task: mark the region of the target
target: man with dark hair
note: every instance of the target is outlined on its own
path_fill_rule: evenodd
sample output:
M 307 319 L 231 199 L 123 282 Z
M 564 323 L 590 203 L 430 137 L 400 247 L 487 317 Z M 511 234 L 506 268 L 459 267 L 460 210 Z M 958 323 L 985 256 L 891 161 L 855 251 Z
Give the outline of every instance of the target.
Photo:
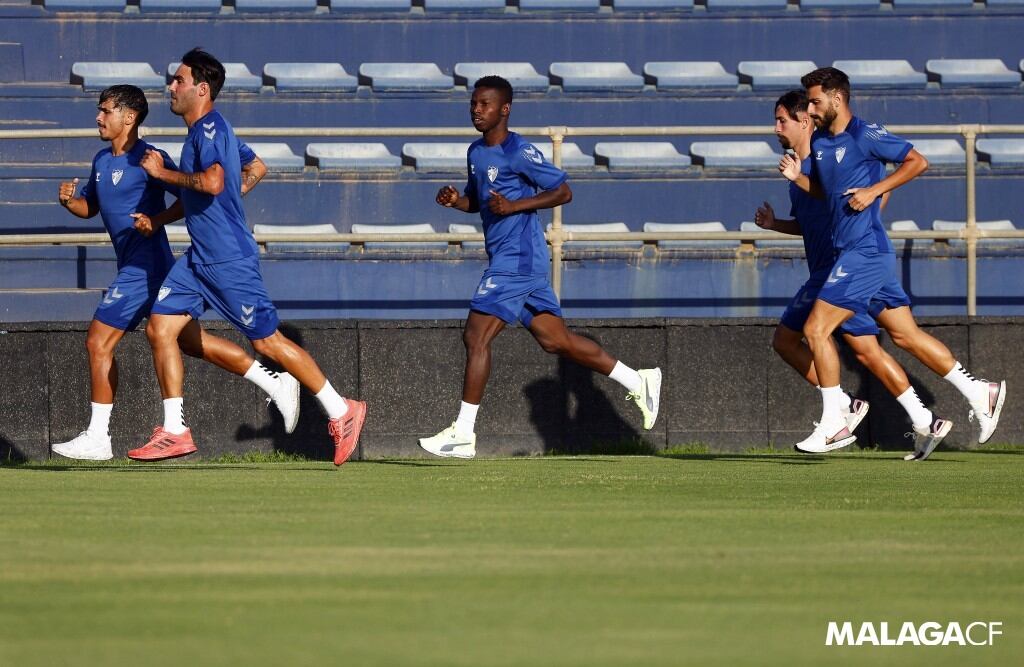
M 183 57 L 170 86 L 172 112 L 181 116 L 190 130 L 182 151 L 180 171 L 166 167 L 152 150 L 146 153 L 142 165 L 157 180 L 179 187 L 192 246 L 173 266 L 161 287 L 147 329 L 164 403 L 164 421 L 145 445 L 128 453 L 130 457 L 141 460 L 156 460 L 187 455 L 197 450 L 189 429 L 184 425 L 183 398 L 183 367 L 178 340 L 179 333 L 211 306 L 249 339 L 256 351 L 281 365 L 304 386 L 314 393 L 329 417 L 328 429 L 335 446 L 334 463 L 341 466 L 355 449 L 366 412 L 366 403 L 345 399 L 335 391 L 310 355 L 280 333 L 278 315 L 263 283 L 258 260 L 258 248 L 246 222 L 241 196 L 249 179 L 243 170 L 238 141 L 230 125 L 212 104 L 223 82 L 224 66 L 208 54 L 195 48 Z M 259 380 L 276 387 L 279 378 L 266 374 Z M 298 387 L 292 397 L 295 421 L 298 416 Z
M 871 314 L 888 330 L 910 333 L 923 361 L 957 387 L 968 399 L 982 426 L 980 441 L 986 441 L 995 429 L 1005 394 L 1005 384 L 976 380 L 933 338 L 906 324 L 910 303 L 897 278 L 895 254 L 880 218 L 880 197 L 925 172 L 929 163 L 907 142 L 876 124 L 868 124 L 851 114 L 848 76 L 834 68 L 821 68 L 801 79 L 807 91 L 808 113 L 818 129 L 811 137 L 810 170 L 804 174 L 799 156 L 784 155 L 778 169 L 803 191 L 825 200 L 829 209 L 832 236 L 837 255 L 835 265 L 820 291 L 803 330 L 810 347 L 823 398 L 822 418 L 810 436 L 795 446 L 801 451 L 826 452 L 849 444 L 854 440 L 842 415 L 843 392 L 840 386 L 839 360 L 832 334 L 842 323 L 857 315 Z M 952 428 L 952 422 L 934 416 L 922 403 L 912 386 L 896 397 L 911 417 L 915 436 L 915 452 L 907 458 L 926 458 Z M 901 163 L 894 173 L 884 178 L 885 162 Z
M 467 158 L 468 180 L 462 196 L 451 184 L 440 189 L 435 199 L 439 205 L 481 215 L 489 265 L 471 302 L 463 337 L 467 352 L 462 401 L 456 422 L 435 436 L 418 440 L 421 448 L 437 456 L 469 459 L 475 457 L 475 419 L 490 372 L 491 342 L 508 325 L 520 320 L 546 352 L 558 354 L 612 378 L 629 390 L 627 398 L 636 402 L 642 412 L 644 429 L 652 429 L 659 412 L 661 369 L 633 370 L 612 357 L 595 342 L 567 331 L 559 304 L 548 280 L 549 255 L 536 211 L 568 203 L 572 197 L 565 173 L 547 161 L 538 149 L 508 128 L 513 87 L 501 77 L 489 76 L 476 81 L 470 104 L 471 123 L 484 136 L 469 147 Z
M 148 103 L 142 90 L 132 85 L 114 85 L 100 94 L 96 119 L 100 138 L 111 143 L 95 156 L 88 181 L 76 198 L 77 179 L 60 184 L 58 202 L 79 218 L 91 218 L 99 213 L 111 238 L 117 258 L 118 274 L 101 300 L 88 330 L 86 345 L 89 355 L 91 386 L 91 418 L 88 428 L 71 441 L 52 445 L 53 451 L 65 457 L 90 460 L 105 460 L 113 457 L 109 425 L 118 382 L 118 373 L 114 350 L 126 332 L 134 329 L 149 312 L 158 295 L 158 290 L 174 261 L 162 226 L 181 217 L 181 207 L 177 201 L 169 210 L 165 204 L 165 192 L 179 197 L 179 189 L 150 177 L 139 164 L 148 151 L 167 169 L 175 168 L 170 157 L 138 138 L 139 127 L 148 113 Z M 179 343 L 188 355 L 203 358 L 241 376 L 255 362 L 240 348 L 229 341 L 206 334 L 195 321 L 180 333 Z

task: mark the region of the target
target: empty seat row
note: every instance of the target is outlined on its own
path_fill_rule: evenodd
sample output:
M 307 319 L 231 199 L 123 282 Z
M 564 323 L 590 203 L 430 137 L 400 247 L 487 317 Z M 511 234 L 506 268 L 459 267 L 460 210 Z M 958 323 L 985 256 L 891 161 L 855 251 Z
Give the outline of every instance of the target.
M 577 143 L 565 142 L 562 146 L 562 167 L 570 171 L 605 166 L 611 171 L 687 169 L 694 165 L 710 168 L 755 169 L 776 167 L 781 157 L 768 142 L 760 141 L 693 141 L 689 147 L 689 155 L 680 153 L 673 143 L 665 141 L 596 142 L 593 157 L 582 152 Z M 465 171 L 468 142 L 420 142 L 404 144 L 401 157 L 391 153 L 385 144 L 372 142 L 308 143 L 305 157 L 294 154 L 287 143 L 251 143 L 251 147 L 273 171 L 302 171 L 307 163 L 322 170 L 387 172 L 400 170 L 404 163 L 420 171 L 433 172 Z M 977 145 L 978 156 L 994 167 L 1019 167 L 1024 164 L 1024 139 L 979 139 Z M 910 139 L 916 148 L 935 167 L 964 167 L 966 155 L 963 146 L 955 139 Z M 181 143 L 153 142 L 155 146 L 165 151 L 177 162 L 180 158 Z M 552 143 L 536 142 L 537 148 L 550 160 L 552 156 Z
M 502 75 L 520 92 L 546 92 L 550 86 L 557 86 L 566 92 L 640 92 L 648 85 L 662 91 L 736 88 L 741 83 L 759 91 L 800 87 L 800 77 L 818 67 L 814 61 L 741 61 L 733 74 L 717 61 L 666 61 L 645 63 L 642 75 L 634 73 L 625 62 L 558 62 L 550 64 L 547 76 L 540 74 L 530 62 L 456 63 L 450 76 L 433 63 L 363 63 L 354 77 L 339 63 L 267 63 L 261 76 L 252 73 L 245 63 L 226 63 L 225 91 L 259 92 L 265 84 L 280 92 L 321 92 L 352 93 L 362 84 L 378 92 L 446 92 L 458 85 L 471 86 L 478 78 L 490 74 Z M 837 60 L 832 65 L 848 73 L 855 88 L 885 88 L 922 89 L 932 81 L 943 88 L 976 87 L 1020 88 L 1024 59 L 1018 65 L 1018 71 L 1010 70 L 1001 59 L 936 59 L 926 61 L 925 72 L 917 71 L 907 60 Z M 170 63 L 163 77 L 144 62 L 75 62 L 72 67 L 71 83 L 80 83 L 85 90 L 99 90 L 117 83 L 129 83 L 149 90 L 162 89 L 180 64 Z

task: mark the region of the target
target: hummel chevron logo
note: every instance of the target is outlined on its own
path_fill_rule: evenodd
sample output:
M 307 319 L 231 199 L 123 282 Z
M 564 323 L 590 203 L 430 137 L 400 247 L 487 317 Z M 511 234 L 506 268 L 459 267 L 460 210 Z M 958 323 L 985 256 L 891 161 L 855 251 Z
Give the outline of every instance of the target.
M 250 315 L 253 313 L 254 309 L 255 306 L 251 306 L 247 307 L 243 305 L 242 304 L 241 309 L 244 315 Z
M 832 275 L 828 278 L 827 283 L 835 283 L 848 275 L 848 272 L 843 272 L 841 265 L 838 265 Z
M 253 314 L 255 306 L 249 306 L 241 305 L 242 317 L 240 318 L 243 325 L 248 327 L 253 324 L 254 318 Z
M 480 286 L 477 293 L 480 295 L 486 295 L 490 289 L 496 288 L 498 286 L 492 282 L 492 278 L 488 277 Z
M 216 131 L 214 128 L 213 130 L 205 131 L 204 132 L 205 137 L 210 140 L 213 140 L 216 135 Z
M 215 121 L 211 121 L 211 122 L 203 124 L 204 129 L 209 130 L 214 128 L 215 126 Z
M 120 293 L 118 288 L 116 285 L 106 296 L 103 301 L 104 304 L 112 304 L 116 300 L 121 299 L 124 295 Z

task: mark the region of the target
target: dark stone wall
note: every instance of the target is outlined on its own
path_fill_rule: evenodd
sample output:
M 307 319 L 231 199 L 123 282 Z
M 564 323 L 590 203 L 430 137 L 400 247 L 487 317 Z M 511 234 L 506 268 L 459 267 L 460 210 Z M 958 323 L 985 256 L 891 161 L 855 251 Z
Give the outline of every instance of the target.
M 808 434 L 820 412 L 820 396 L 771 351 L 774 319 L 679 320 L 571 320 L 572 330 L 601 344 L 611 355 L 636 368 L 660 366 L 664 374 L 661 415 L 653 431 L 642 431 L 639 413 L 615 382 L 542 351 L 524 328 L 507 329 L 494 342 L 491 377 L 478 420 L 478 453 L 487 457 L 549 453 L 643 453 L 686 444 L 703 444 L 714 450 L 740 450 L 771 445 L 782 449 Z M 316 321 L 283 324 L 282 331 L 309 351 L 341 394 L 368 401 L 369 411 L 358 454 L 362 458 L 421 456 L 415 439 L 444 429 L 455 418 L 461 393 L 464 358 L 460 321 Z M 0 456 L 4 460 L 41 460 L 50 456 L 49 443 L 68 440 L 88 425 L 89 379 L 85 342 L 87 323 L 8 324 L 0 334 L 0 358 L 7 380 L 0 384 Z M 256 386 L 208 364 L 186 357 L 185 415 L 203 456 L 250 451 L 283 451 L 326 461 L 332 452 L 325 417 L 312 394 L 303 391 L 300 425 L 293 435 L 284 434 L 280 418 Z M 1024 403 L 1014 390 L 1024 385 L 1024 320 L 1013 318 L 924 318 L 922 327 L 944 342 L 975 376 L 1007 380 L 1009 393 L 994 442 L 1024 442 Z M 117 351 L 120 382 L 111 428 L 116 456 L 143 443 L 163 416 L 148 344 L 142 331 L 125 336 Z M 857 432 L 860 445 L 908 449 L 909 422 L 895 400 L 843 345 L 843 388 L 872 402 L 871 414 Z M 967 421 L 968 406 L 955 389 L 883 336 L 882 344 L 903 364 L 926 405 L 956 423 L 947 445 L 966 449 L 976 441 L 976 425 Z M 205 327 L 246 347 L 244 339 L 221 322 L 209 322 Z

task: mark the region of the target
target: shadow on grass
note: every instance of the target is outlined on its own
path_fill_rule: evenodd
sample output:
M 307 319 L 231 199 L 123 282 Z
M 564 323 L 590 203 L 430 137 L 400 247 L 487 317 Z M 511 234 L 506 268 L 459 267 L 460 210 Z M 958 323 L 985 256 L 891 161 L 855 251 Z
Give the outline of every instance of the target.
M 359 461 L 357 463 L 383 465 L 390 465 L 420 467 L 457 467 L 462 464 L 456 462 L 434 461 L 426 460 L 426 461 L 406 459 L 372 459 Z

